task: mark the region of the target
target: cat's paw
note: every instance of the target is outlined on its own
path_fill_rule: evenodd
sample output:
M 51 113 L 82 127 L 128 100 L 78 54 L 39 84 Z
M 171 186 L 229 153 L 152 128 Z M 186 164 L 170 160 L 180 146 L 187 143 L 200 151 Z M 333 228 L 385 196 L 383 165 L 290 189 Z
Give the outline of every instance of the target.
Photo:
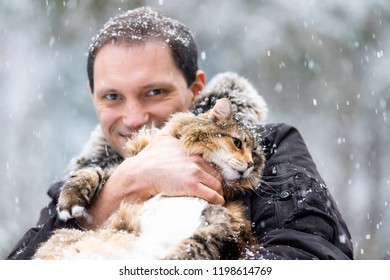
M 59 218 L 64 221 L 66 221 L 69 219 L 78 217 L 83 216 L 87 216 L 87 213 L 84 206 L 75 205 L 69 210 L 71 211 L 63 209 L 62 211 L 60 207 L 57 208 Z
M 58 215 L 61 220 L 65 221 L 69 219 L 78 217 L 82 216 L 87 217 L 86 207 L 89 205 L 96 192 L 102 184 L 102 170 L 97 167 L 92 167 L 90 168 L 86 168 L 75 171 L 64 184 L 61 189 L 57 207 Z

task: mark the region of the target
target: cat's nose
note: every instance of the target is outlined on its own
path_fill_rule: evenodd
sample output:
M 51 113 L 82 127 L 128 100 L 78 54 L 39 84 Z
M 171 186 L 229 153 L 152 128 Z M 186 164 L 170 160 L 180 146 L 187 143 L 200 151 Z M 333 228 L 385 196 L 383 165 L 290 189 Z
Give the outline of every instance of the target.
M 247 167 L 249 168 L 254 166 L 254 165 L 253 161 L 247 161 Z

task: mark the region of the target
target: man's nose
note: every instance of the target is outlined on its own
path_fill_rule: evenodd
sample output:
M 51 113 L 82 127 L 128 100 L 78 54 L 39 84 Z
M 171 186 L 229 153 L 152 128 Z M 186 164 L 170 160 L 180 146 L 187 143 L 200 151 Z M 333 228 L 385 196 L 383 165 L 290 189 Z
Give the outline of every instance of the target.
M 133 129 L 138 129 L 149 122 L 149 114 L 145 109 L 144 107 L 139 104 L 135 102 L 128 103 L 123 113 L 123 121 L 124 125 Z

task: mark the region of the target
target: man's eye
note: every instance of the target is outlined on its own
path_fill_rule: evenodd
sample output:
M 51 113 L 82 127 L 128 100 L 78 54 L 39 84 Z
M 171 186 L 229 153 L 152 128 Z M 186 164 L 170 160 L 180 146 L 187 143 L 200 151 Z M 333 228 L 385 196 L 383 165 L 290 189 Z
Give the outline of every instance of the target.
M 112 101 L 118 100 L 119 99 L 119 95 L 117 94 L 112 93 L 110 94 L 105 95 L 105 99 Z
M 159 95 L 165 93 L 165 90 L 161 89 L 154 89 L 156 90 L 152 90 L 147 93 L 148 96 L 154 96 Z

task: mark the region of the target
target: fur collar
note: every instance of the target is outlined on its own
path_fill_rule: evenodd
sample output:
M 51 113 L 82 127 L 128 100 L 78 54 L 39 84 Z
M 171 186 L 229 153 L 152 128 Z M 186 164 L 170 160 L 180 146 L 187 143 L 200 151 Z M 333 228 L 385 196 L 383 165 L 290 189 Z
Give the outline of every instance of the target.
M 231 101 L 234 115 L 240 121 L 250 128 L 255 125 L 264 123 L 268 110 L 267 105 L 263 98 L 257 92 L 248 80 L 232 72 L 226 72 L 215 76 L 206 86 L 195 103 L 191 111 L 196 114 L 199 114 L 207 111 L 214 106 L 217 100 L 226 97 Z M 70 164 L 68 170 L 71 172 L 77 169 L 92 165 L 96 165 L 105 168 L 114 163 L 119 163 L 124 159 L 112 149 L 105 138 L 99 125 L 98 124 L 92 133 L 82 152 L 73 159 Z

